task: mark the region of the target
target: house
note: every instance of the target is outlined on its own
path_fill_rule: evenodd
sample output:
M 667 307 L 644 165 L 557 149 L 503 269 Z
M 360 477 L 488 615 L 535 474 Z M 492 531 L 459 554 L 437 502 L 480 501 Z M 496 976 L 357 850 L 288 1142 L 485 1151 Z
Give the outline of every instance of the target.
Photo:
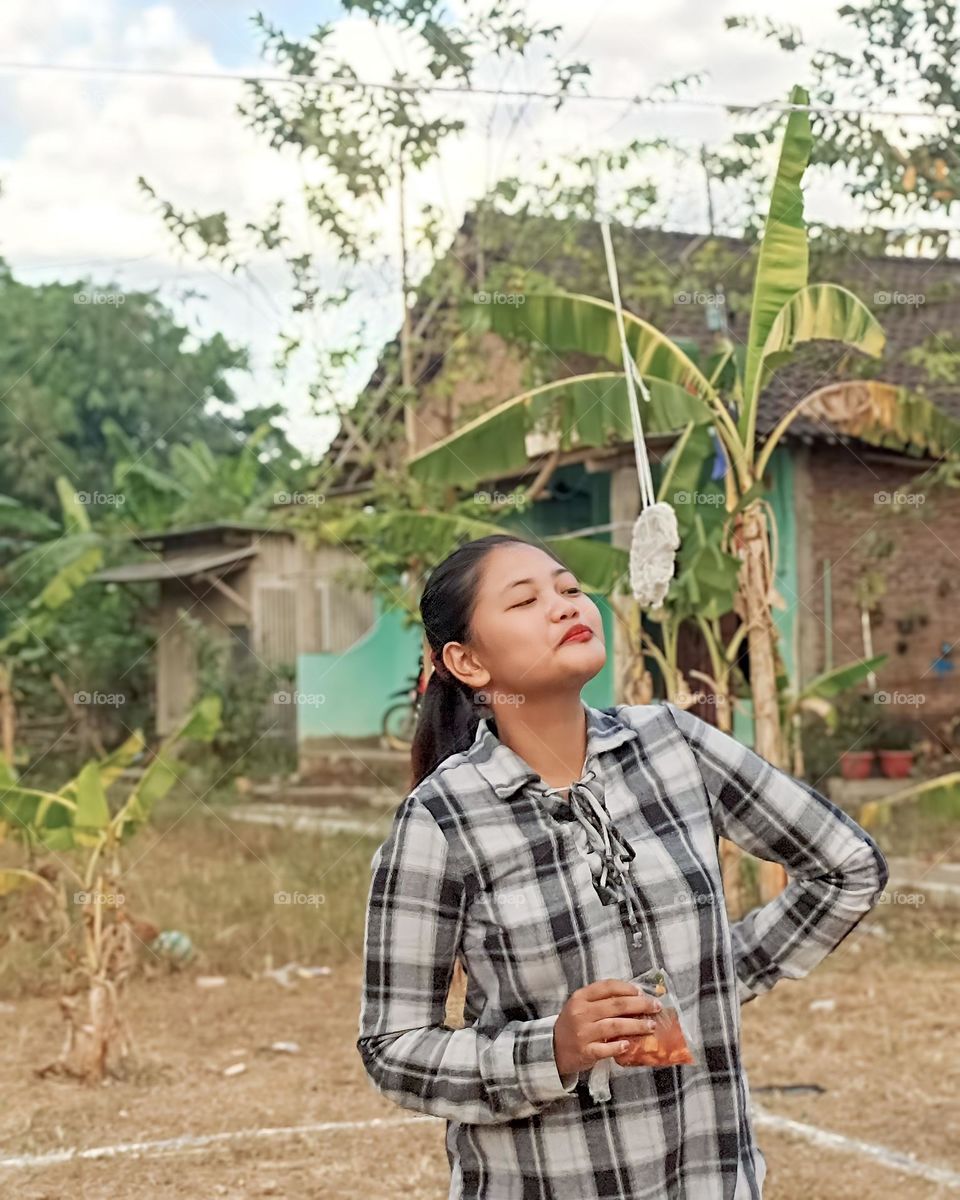
M 824 385 L 865 374 L 856 356 L 828 343 L 812 344 L 766 391 L 757 420 L 761 442 L 797 400 L 819 390 L 817 403 L 794 424 L 771 458 L 768 478 L 777 530 L 776 586 L 784 606 L 775 612 L 785 663 L 799 685 L 830 668 L 880 652 L 890 655 L 875 683 L 894 707 L 930 728 L 957 712 L 960 688 L 951 649 L 960 642 L 960 492 L 944 486 L 929 494 L 896 498 L 936 458 L 960 458 L 960 357 L 954 332 L 960 315 L 960 260 L 891 257 L 858 244 L 856 235 L 826 231 L 811 247 L 811 277 L 847 285 L 873 308 L 888 334 L 887 353 L 868 374 L 925 394 L 946 418 L 947 443 L 940 445 L 923 422 L 867 421 L 856 407 L 839 408 Z M 471 342 L 463 333 L 461 301 L 550 287 L 599 296 L 608 295 L 598 228 L 586 222 L 485 215 L 482 231 L 472 215 L 423 284 L 413 317 L 417 407 L 405 409 L 398 388 L 398 345 L 387 346 L 372 380 L 328 451 L 322 467 L 325 496 L 364 497 L 378 465 L 432 445 L 475 416 L 534 384 L 596 367 L 582 355 L 555 356 L 506 342 L 490 331 Z M 614 231 L 624 304 L 689 349 L 706 357 L 718 328 L 741 340 L 747 328 L 755 246 L 741 240 L 619 227 Z M 592 536 L 625 545 L 640 503 L 632 444 L 572 449 L 559 454 L 542 497 L 522 521 L 504 521 L 532 535 L 590 529 Z M 339 692 L 351 685 L 348 710 L 326 710 L 300 722 L 300 739 L 376 731 L 387 693 L 414 671 L 420 642 L 416 630 L 382 610 L 359 644 L 332 658 L 305 651 L 298 660 L 298 689 L 308 695 L 323 680 Z M 590 704 L 613 704 L 619 696 L 625 651 L 608 604 L 601 598 L 609 666 L 584 694 Z M 482 481 L 491 494 L 532 482 L 550 456 L 528 440 L 528 465 L 511 476 Z M 681 650 L 684 673 L 707 665 L 695 636 Z M 650 442 L 653 469 L 672 442 L 672 434 Z M 749 712 L 739 714 L 734 733 L 750 742 Z M 710 706 L 694 710 L 711 720 Z
M 143 560 L 102 570 L 91 578 L 103 584 L 156 584 L 155 601 L 146 614 L 157 633 L 156 728 L 161 737 L 171 732 L 189 709 L 197 691 L 198 644 L 190 629 L 195 621 L 215 641 L 229 645 L 234 662 L 256 662 L 275 680 L 276 689 L 265 713 L 264 734 L 293 738 L 297 703 L 324 704 L 319 691 L 307 699 L 294 696 L 295 665 L 299 656 L 344 653 L 362 637 L 373 622 L 370 596 L 350 589 L 337 575 L 356 562 L 354 555 L 342 548 L 320 546 L 312 550 L 299 535 L 278 525 L 225 521 L 133 536 L 132 544 L 146 553 Z

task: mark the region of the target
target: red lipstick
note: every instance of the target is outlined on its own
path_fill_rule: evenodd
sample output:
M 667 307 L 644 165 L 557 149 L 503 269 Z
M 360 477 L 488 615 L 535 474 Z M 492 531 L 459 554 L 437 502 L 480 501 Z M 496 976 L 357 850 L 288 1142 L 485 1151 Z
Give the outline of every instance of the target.
M 578 623 L 570 628 L 563 636 L 558 644 L 561 645 L 571 640 L 580 641 L 585 641 L 593 636 L 593 631 L 587 626 L 581 623 Z

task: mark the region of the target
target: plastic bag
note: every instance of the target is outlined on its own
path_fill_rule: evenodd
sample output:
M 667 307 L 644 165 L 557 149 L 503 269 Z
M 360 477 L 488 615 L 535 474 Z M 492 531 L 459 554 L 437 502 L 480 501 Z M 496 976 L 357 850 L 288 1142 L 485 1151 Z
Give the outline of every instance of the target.
M 629 1070 L 641 1066 L 656 1067 L 696 1065 L 687 1028 L 675 999 L 676 993 L 665 970 L 654 968 L 629 980 L 657 998 L 662 1006 L 660 1012 L 648 1014 L 655 1024 L 653 1033 L 615 1039 L 628 1041 L 630 1047 L 622 1056 L 625 1066 L 617 1062 L 612 1057 L 599 1060 L 591 1070 L 588 1077 L 590 1093 L 594 1100 L 605 1101 L 610 1099 L 609 1079 L 612 1071 Z

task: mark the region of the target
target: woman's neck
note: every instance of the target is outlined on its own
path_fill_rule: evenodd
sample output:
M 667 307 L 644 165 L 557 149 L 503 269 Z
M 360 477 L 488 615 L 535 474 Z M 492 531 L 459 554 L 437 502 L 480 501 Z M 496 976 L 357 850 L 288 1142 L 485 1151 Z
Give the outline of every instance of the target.
M 549 787 L 565 788 L 581 777 L 587 749 L 587 713 L 580 696 L 561 695 L 521 705 L 501 705 L 494 708 L 494 715 L 498 738 L 525 761 Z

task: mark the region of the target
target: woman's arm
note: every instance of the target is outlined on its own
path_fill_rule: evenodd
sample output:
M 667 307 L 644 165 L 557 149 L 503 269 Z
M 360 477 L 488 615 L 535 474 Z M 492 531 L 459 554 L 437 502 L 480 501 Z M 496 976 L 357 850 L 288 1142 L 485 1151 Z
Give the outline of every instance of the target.
M 364 974 L 357 1046 L 367 1073 L 377 1091 L 401 1106 L 466 1123 L 495 1124 L 535 1114 L 546 1104 L 569 1094 L 577 1085 L 579 1075 L 558 1075 L 552 1030 L 558 1016 L 506 1023 L 493 1037 L 470 1027 L 452 1030 L 444 1026 L 445 1004 L 462 931 L 466 899 L 464 882 L 451 859 L 448 842 L 433 816 L 419 800 L 408 797 L 398 810 L 391 833 L 372 858 L 364 944 Z
M 782 893 L 730 925 L 741 1003 L 769 990 L 780 978 L 803 978 L 835 948 L 876 904 L 888 880 L 888 865 L 876 842 L 847 814 L 811 786 L 776 767 L 726 733 L 670 703 L 664 702 L 693 752 L 707 792 L 716 832 L 758 857 L 782 864 L 791 878 Z

